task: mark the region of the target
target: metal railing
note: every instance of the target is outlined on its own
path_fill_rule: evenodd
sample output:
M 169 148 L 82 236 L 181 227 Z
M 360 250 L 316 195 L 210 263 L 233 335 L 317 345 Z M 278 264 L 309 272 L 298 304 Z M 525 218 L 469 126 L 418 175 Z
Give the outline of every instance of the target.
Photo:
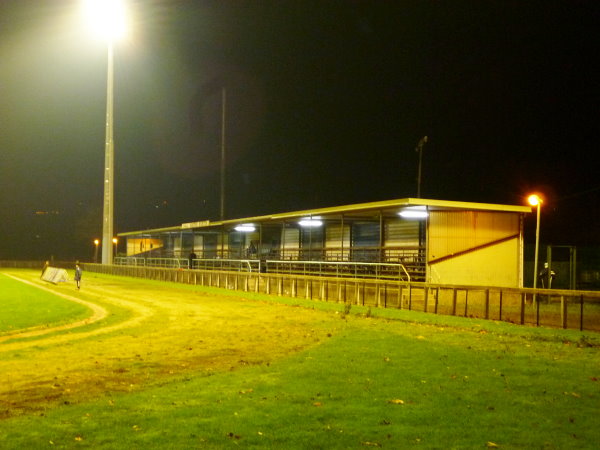
M 191 270 L 227 270 L 268 273 L 280 273 L 302 275 L 382 279 L 400 280 L 410 282 L 412 278 L 403 264 L 393 263 L 346 262 L 324 261 L 272 260 L 231 259 L 195 259 L 191 260 L 183 258 L 150 258 L 128 257 L 115 257 L 115 265 L 128 266 L 162 267 L 166 268 L 189 269 L 191 263 Z
M 114 260 L 114 264 L 117 265 L 140 266 L 145 266 L 146 264 L 146 258 L 140 257 L 134 257 L 130 256 L 128 257 L 115 257 Z
M 228 270 L 248 272 L 258 272 L 260 269 L 260 261 L 256 260 L 247 260 L 225 259 L 192 259 L 192 270 Z
M 272 273 L 279 273 L 303 275 L 311 275 L 337 277 L 367 278 L 382 279 L 391 279 L 411 282 L 411 277 L 403 264 L 393 263 L 374 263 L 352 262 L 314 261 L 272 260 L 267 260 L 263 262 L 264 268 L 263 272 Z
M 189 268 L 189 260 L 185 258 L 146 258 L 145 264 L 146 266 L 157 267 L 174 268 L 181 269 L 185 269 Z

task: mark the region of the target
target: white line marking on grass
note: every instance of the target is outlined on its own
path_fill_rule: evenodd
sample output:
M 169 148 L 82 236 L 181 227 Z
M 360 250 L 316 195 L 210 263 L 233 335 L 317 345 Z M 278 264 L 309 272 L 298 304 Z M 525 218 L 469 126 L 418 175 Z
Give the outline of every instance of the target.
M 75 322 L 48 328 L 43 325 L 37 326 L 16 331 L 0 336 L 0 342 L 15 338 L 16 337 L 21 338 L 39 336 L 57 331 L 72 329 L 97 322 L 108 316 L 108 311 L 101 306 L 69 295 L 54 291 L 45 287 L 6 273 L 2 274 L 15 280 L 51 293 L 68 300 L 85 306 L 91 309 L 93 314 L 88 318 Z
M 0 352 L 12 351 L 34 346 L 40 346 L 49 344 L 54 345 L 129 328 L 136 326 L 157 312 L 153 309 L 116 297 L 113 297 L 103 300 L 114 304 L 120 307 L 128 309 L 137 315 L 123 322 L 89 331 L 81 332 L 74 334 L 65 334 L 57 336 L 44 337 L 32 341 L 3 343 L 0 348 Z M 65 298 L 85 305 L 91 308 L 95 312 L 92 316 L 84 320 L 73 323 L 39 330 L 37 326 L 35 330 L 18 332 L 8 335 L 4 335 L 0 337 L 0 345 L 3 341 L 33 336 L 41 336 L 53 332 L 76 328 L 96 322 L 103 319 L 108 315 L 108 311 L 99 305 L 66 295 L 20 278 L 2 272 L 2 274 L 9 276 L 14 279 L 50 292 Z M 104 292 L 102 288 L 94 289 L 87 288 L 85 292 L 95 291 Z M 91 295 L 97 295 L 92 292 Z

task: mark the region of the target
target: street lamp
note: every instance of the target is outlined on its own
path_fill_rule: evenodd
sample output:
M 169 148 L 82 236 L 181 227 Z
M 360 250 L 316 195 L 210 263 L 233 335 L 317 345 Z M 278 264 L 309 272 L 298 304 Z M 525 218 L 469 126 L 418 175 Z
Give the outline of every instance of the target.
M 114 42 L 123 36 L 125 31 L 124 9 L 121 0 L 85 0 L 85 11 L 92 29 L 100 36 L 107 41 L 108 52 L 107 73 L 107 97 L 106 120 L 105 156 L 104 175 L 103 225 L 102 240 L 102 264 L 111 264 L 113 257 L 113 249 L 111 245 L 111 239 L 113 235 L 114 209 L 114 156 L 113 123 L 114 72 L 113 65 L 113 50 Z
M 94 242 L 95 247 L 94 258 L 94 263 L 97 263 L 98 251 L 99 246 L 98 248 L 100 242 L 99 239 L 95 239 Z
M 116 237 L 112 239 L 112 242 L 114 246 L 114 254 L 116 257 L 117 252 L 117 248 L 118 240 Z
M 531 206 L 537 206 L 536 236 L 535 248 L 534 263 L 534 268 L 533 289 L 535 290 L 537 287 L 538 260 L 539 246 L 540 222 L 540 216 L 541 210 L 542 200 L 537 194 L 533 194 L 528 197 L 528 201 Z M 534 304 L 536 300 L 536 294 L 534 291 L 533 298 Z

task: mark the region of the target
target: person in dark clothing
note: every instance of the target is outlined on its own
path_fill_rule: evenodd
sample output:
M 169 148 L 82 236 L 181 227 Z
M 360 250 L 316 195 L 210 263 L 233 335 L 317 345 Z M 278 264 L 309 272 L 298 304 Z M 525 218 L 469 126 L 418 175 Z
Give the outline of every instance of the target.
M 547 289 L 551 288 L 551 284 L 556 274 L 553 270 L 549 269 L 549 267 L 548 262 L 544 263 L 544 268 L 540 271 L 539 276 L 540 283 L 542 288 L 547 288 Z
M 189 269 L 193 269 L 193 260 L 197 258 L 197 255 L 192 251 L 189 255 Z
M 78 262 L 75 267 L 75 274 L 74 279 L 76 283 L 77 287 L 77 289 L 80 289 L 81 280 L 82 276 L 82 270 Z

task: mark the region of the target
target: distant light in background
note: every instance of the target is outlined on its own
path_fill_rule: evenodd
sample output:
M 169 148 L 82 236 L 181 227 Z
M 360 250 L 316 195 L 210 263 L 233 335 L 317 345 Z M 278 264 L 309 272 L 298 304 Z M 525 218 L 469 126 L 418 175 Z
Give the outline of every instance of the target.
M 403 218 L 416 219 L 423 219 L 428 217 L 428 212 L 425 206 L 410 206 L 412 207 L 407 207 L 402 210 L 397 214 Z
M 316 216 L 314 217 L 304 218 L 298 222 L 300 226 L 305 227 L 319 227 L 323 225 L 323 223 L 321 219 L 321 217 Z

